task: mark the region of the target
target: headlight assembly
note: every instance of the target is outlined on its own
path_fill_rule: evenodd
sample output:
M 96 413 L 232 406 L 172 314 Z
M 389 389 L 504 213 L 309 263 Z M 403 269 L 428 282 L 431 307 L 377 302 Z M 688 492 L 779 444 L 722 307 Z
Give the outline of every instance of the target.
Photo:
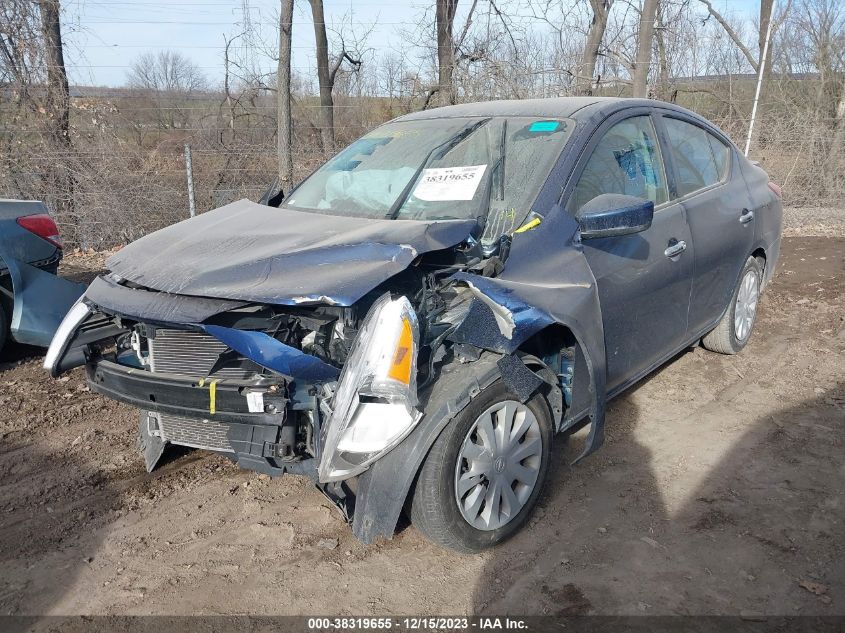
M 49 346 L 43 363 L 43 367 L 51 372 L 51 375 L 56 376 L 57 365 L 66 349 L 69 341 L 81 323 L 89 316 L 91 312 L 89 308 L 80 297 L 68 312 L 57 329 Z
M 321 430 L 322 450 L 318 472 L 320 481 L 325 482 L 345 479 L 357 474 L 396 445 L 410 432 L 421 416 L 417 410 L 416 367 L 419 345 L 419 329 L 416 314 L 406 296 L 393 299 L 386 293 L 375 302 L 365 318 L 351 349 L 339 379 L 337 389 L 332 399 L 330 417 Z

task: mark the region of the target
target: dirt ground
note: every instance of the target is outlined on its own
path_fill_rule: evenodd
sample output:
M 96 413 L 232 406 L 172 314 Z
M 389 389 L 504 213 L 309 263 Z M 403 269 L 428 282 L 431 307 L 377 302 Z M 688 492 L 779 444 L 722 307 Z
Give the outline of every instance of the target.
M 845 231 L 813 224 L 791 226 L 784 241 L 779 273 L 762 301 L 756 330 L 748 349 L 734 358 L 696 349 L 687 351 L 609 405 L 606 447 L 577 466 L 568 465 L 583 445 L 583 432 L 556 445 L 552 472 L 539 508 L 527 529 L 506 544 L 481 556 L 461 556 L 432 546 L 405 524 L 393 540 L 366 547 L 357 542 L 337 511 L 304 480 L 293 477 L 273 480 L 240 470 L 224 458 L 197 451 L 175 452 L 164 468 L 147 475 L 135 447 L 136 411 L 88 392 L 81 370 L 51 381 L 40 367 L 40 351 L 21 347 L 8 349 L 0 376 L 0 614 L 686 614 L 845 614 Z M 99 259 L 69 256 L 63 272 L 78 276 Z

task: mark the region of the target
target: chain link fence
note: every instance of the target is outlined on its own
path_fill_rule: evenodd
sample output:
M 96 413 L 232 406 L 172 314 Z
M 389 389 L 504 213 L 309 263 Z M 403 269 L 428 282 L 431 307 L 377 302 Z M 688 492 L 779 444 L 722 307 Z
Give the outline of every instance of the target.
M 196 208 L 199 214 L 241 198 L 257 200 L 273 181 L 277 172 L 275 98 L 262 96 L 236 116 L 228 116 L 219 98 L 212 95 L 179 105 L 182 127 L 161 127 L 158 110 L 142 97 L 128 92 L 121 97 L 89 95 L 72 100 L 71 147 L 60 150 L 52 148 L 44 131 L 26 117 L 12 116 L 10 109 L 0 106 L 0 196 L 42 199 L 53 209 L 68 246 L 101 250 L 128 243 L 150 232 L 190 217 L 184 149 L 187 143 L 192 151 Z M 819 111 L 800 95 L 812 93 L 814 86 L 811 81 L 771 87 L 758 120 L 751 154 L 783 188 L 787 206 L 845 206 L 845 123 L 832 112 Z M 733 84 L 728 92 L 717 84 L 689 92 L 679 92 L 677 101 L 715 122 L 742 148 L 747 131 L 753 81 L 740 88 Z M 422 106 L 421 102 L 405 99 L 340 97 L 335 105 L 335 136 L 338 149 L 384 121 Z M 294 108 L 294 152 L 295 182 L 301 180 L 326 159 L 317 126 L 316 99 L 302 97 Z

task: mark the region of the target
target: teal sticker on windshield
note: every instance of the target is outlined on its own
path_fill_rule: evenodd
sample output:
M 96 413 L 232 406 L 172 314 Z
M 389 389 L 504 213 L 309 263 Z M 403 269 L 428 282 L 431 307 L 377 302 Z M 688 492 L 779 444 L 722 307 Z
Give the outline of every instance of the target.
M 559 123 L 558 121 L 536 121 L 530 125 L 529 130 L 531 132 L 552 132 L 558 129 Z

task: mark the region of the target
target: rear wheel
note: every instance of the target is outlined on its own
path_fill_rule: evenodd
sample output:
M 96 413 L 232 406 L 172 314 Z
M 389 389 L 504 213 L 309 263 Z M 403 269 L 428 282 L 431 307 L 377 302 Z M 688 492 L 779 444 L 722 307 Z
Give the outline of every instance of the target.
M 712 351 L 724 354 L 736 354 L 744 348 L 750 338 L 756 318 L 762 280 L 763 269 L 759 261 L 754 257 L 749 257 L 740 276 L 739 283 L 732 296 L 731 304 L 717 326 L 703 338 L 702 343 L 704 347 Z
M 536 394 L 523 404 L 511 393 L 502 381 L 498 381 L 477 395 L 449 424 L 434 444 L 421 469 L 411 501 L 411 522 L 432 541 L 460 552 L 475 552 L 492 546 L 510 537 L 525 523 L 535 506 L 547 474 L 552 438 L 552 421 L 548 405 L 542 395 Z

